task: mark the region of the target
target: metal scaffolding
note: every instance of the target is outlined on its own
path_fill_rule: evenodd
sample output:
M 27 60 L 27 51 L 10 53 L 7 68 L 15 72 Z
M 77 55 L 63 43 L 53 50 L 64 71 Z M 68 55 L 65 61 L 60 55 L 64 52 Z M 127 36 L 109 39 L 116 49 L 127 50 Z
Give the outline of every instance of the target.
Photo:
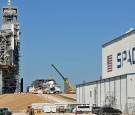
M 7 7 L 3 7 L 2 14 L 2 30 L 0 32 L 0 93 L 11 93 L 18 92 L 19 90 L 19 60 L 20 42 L 20 34 L 19 30 L 18 15 L 18 11 L 16 7 L 11 7 L 11 2 L 12 1 L 8 0 L 8 5 Z

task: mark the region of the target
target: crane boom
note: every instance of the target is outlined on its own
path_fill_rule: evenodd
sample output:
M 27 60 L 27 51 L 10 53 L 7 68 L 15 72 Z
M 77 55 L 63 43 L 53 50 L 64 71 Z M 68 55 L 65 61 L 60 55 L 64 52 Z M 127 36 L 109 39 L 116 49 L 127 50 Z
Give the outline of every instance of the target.
M 64 79 L 62 80 L 66 80 L 66 79 L 59 71 L 52 63 L 53 68 L 59 73 L 59 75 Z
M 64 77 L 56 67 L 52 64 L 52 66 L 59 74 L 67 85 L 71 90 L 70 92 L 72 93 L 76 93 L 75 89 L 73 87 L 69 82 L 67 78 Z

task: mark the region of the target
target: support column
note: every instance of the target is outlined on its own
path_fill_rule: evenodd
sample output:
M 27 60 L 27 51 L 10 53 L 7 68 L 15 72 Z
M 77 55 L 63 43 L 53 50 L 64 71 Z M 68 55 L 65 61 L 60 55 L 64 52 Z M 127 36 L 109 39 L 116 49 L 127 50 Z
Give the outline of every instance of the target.
M 2 76 L 2 70 L 0 70 L 0 94 L 2 94 L 3 85 Z

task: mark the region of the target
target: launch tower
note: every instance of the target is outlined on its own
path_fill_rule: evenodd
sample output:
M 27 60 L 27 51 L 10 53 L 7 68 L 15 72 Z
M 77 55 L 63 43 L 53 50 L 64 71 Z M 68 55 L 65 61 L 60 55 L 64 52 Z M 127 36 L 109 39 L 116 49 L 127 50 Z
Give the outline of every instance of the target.
M 2 27 L 0 33 L 0 93 L 11 93 L 18 92 L 19 90 L 19 60 L 20 42 L 20 33 L 19 29 L 18 14 L 18 9 L 16 7 L 12 7 L 11 4 L 11 0 L 8 0 L 8 5 L 7 7 L 3 7 L 2 12 Z

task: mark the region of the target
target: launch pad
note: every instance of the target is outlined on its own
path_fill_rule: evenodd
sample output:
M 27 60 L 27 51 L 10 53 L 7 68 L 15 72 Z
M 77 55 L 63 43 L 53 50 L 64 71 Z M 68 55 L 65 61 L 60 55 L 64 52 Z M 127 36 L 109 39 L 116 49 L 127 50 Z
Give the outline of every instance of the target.
M 19 90 L 19 62 L 20 40 L 20 33 L 19 29 L 18 14 L 18 9 L 16 7 L 12 7 L 11 5 L 11 1 L 9 0 L 8 1 L 8 5 L 7 7 L 3 7 L 2 12 L 2 27 L 0 33 L 0 93 L 11 93 L 18 92 Z

